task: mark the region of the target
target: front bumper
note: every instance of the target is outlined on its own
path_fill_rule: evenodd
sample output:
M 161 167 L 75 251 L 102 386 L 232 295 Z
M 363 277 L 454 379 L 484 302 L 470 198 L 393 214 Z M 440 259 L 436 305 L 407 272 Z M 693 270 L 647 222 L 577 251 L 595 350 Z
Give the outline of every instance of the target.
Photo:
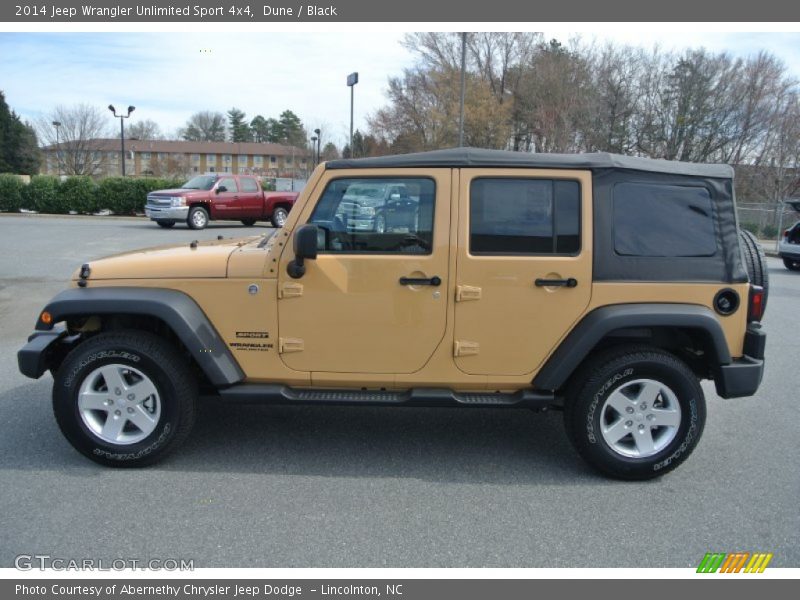
M 766 333 L 761 330 L 759 326 L 751 324 L 748 328 L 745 337 L 743 357 L 733 360 L 731 364 L 720 366 L 715 378 L 716 391 L 723 398 L 734 398 L 751 396 L 755 394 L 763 378 L 764 364 L 764 352 L 766 341 Z
M 37 331 L 30 336 L 26 345 L 17 354 L 19 370 L 24 375 L 30 378 L 37 379 L 48 369 L 48 359 L 51 352 L 56 347 L 58 342 L 67 336 L 67 330 L 62 328 L 49 331 Z
M 185 206 L 179 207 L 169 207 L 163 206 L 145 205 L 145 215 L 152 220 L 164 220 L 185 221 L 188 217 L 189 207 Z

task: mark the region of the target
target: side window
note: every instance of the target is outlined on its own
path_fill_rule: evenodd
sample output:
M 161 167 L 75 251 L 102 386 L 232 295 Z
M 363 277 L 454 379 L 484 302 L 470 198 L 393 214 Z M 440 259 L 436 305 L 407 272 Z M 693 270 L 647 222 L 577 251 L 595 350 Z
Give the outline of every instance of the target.
M 432 249 L 435 196 L 435 185 L 433 180 L 422 178 L 347 178 L 330 181 L 319 200 L 308 223 L 318 225 L 320 231 L 319 250 L 323 252 L 346 253 L 380 253 L 429 254 Z
M 224 186 L 227 192 L 234 192 L 232 193 L 238 192 L 238 187 L 234 178 L 230 177 L 222 177 L 219 183 L 218 188 Z
M 615 251 L 618 255 L 648 257 L 692 257 L 713 256 L 717 251 L 712 200 L 706 187 L 631 182 L 617 184 L 613 189 L 613 230 Z
M 241 188 L 242 186 L 242 192 L 249 193 L 253 193 L 258 192 L 258 187 L 255 179 L 248 177 L 240 178 Z
M 580 185 L 577 181 L 546 179 L 518 178 L 479 178 L 472 181 L 470 191 L 470 252 L 474 254 L 497 254 L 504 255 L 574 254 L 580 251 Z

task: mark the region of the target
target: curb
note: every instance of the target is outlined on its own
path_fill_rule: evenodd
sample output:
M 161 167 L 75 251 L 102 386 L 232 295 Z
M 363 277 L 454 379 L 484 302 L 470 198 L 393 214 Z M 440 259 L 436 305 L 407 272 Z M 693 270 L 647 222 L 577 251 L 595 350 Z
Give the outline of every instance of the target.
M 143 215 L 141 216 L 117 215 L 79 215 L 59 214 L 37 213 L 2 212 L 0 213 L 0 217 L 19 218 L 27 217 L 38 218 L 72 219 L 84 219 L 89 218 L 123 220 L 142 220 L 148 218 Z

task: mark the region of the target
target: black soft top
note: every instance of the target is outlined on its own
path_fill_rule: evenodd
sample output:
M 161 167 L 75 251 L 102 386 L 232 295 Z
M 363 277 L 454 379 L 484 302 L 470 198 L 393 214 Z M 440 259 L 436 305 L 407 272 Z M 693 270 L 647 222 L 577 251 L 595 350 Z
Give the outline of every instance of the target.
M 522 168 L 585 169 L 595 171 L 611 169 L 722 179 L 732 179 L 734 174 L 732 167 L 722 164 L 704 164 L 635 157 L 606 153 L 559 154 L 539 153 L 531 153 L 471 148 L 454 148 L 425 152 L 368 158 L 335 160 L 326 163 L 326 169 L 442 167 L 489 167 Z

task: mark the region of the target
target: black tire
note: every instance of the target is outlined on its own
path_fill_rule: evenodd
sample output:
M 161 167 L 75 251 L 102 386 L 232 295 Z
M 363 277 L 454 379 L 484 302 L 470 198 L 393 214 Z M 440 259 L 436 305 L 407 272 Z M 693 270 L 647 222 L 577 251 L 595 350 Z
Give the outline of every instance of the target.
M 175 221 L 162 220 L 158 220 L 157 223 L 160 227 L 169 229 L 170 228 L 174 227 L 175 223 Z
M 769 284 L 768 267 L 765 254 L 756 237 L 750 232 L 746 230 L 739 230 L 743 258 L 750 282 L 754 285 L 762 287 L 764 291 L 764 297 L 763 304 L 765 310 L 767 304 L 769 288 Z
M 243 219 L 241 221 L 243 225 L 248 227 L 252 226 L 256 223 L 256 219 Z
M 783 258 L 783 262 L 785 266 L 788 270 L 795 271 L 800 270 L 800 260 L 798 260 L 787 258 Z
M 204 208 L 197 206 L 190 208 L 187 219 L 187 224 L 191 229 L 200 230 L 204 229 L 208 224 L 209 219 L 207 211 Z
M 564 419 L 568 436 L 579 454 L 592 466 L 605 475 L 626 480 L 645 480 L 662 475 L 674 469 L 690 455 L 701 437 L 706 417 L 706 407 L 703 392 L 696 377 L 686 364 L 670 353 L 647 346 L 621 346 L 602 353 L 585 365 L 573 378 L 566 392 Z M 605 439 L 602 426 L 610 428 L 618 422 L 609 423 L 605 419 L 613 410 L 606 409 L 608 400 L 618 389 L 635 390 L 640 380 L 646 380 L 665 387 L 672 393 L 680 409 L 679 423 L 672 434 L 665 428 L 648 425 L 650 416 L 636 408 L 634 414 L 625 416 L 621 423 L 626 429 L 631 425 L 626 436 L 621 439 L 619 445 L 632 442 L 632 453 L 637 446 L 636 433 L 644 423 L 650 437 L 667 434 L 661 438 L 665 446 L 658 448 L 654 444 L 653 453 L 644 457 L 626 455 L 617 450 Z M 662 390 L 657 397 L 656 403 L 666 401 Z
M 284 225 L 286 220 L 288 217 L 289 211 L 282 207 L 276 207 L 273 212 L 271 219 L 271 224 L 276 228 L 280 228 Z
M 141 467 L 155 463 L 183 443 L 191 430 L 195 420 L 197 387 L 187 363 L 170 344 L 153 334 L 139 331 L 104 332 L 82 343 L 69 353 L 54 376 L 53 399 L 54 414 L 61 431 L 73 447 L 92 460 L 103 465 L 117 467 Z M 158 413 L 153 430 L 142 439 L 131 443 L 113 443 L 100 437 L 103 432 L 92 431 L 80 409 L 81 385 L 90 382 L 100 368 L 113 366 L 125 373 L 124 367 L 130 367 L 145 375 L 155 387 L 157 396 L 149 398 L 151 403 L 158 406 Z M 112 404 L 103 418 L 103 411 L 89 413 L 106 421 L 113 418 L 111 411 L 119 404 L 121 408 L 114 413 L 134 412 L 131 408 L 124 408 L 126 399 L 135 407 L 137 401 L 125 392 L 133 388 L 111 391 L 111 384 L 105 382 L 100 394 L 109 393 L 109 399 L 102 402 Z M 137 433 L 137 428 L 125 418 L 123 427 Z M 127 386 L 131 380 L 122 380 Z M 146 435 L 141 429 L 137 435 Z

